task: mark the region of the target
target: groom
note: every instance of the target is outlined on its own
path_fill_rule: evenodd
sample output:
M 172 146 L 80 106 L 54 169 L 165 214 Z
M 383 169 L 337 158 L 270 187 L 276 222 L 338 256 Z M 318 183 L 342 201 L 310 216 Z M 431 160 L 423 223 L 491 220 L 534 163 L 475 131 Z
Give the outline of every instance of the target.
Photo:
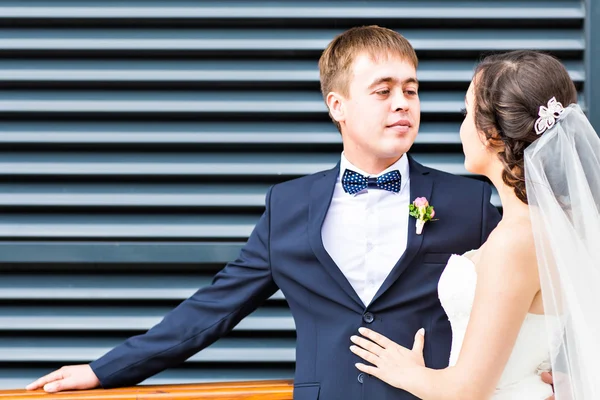
M 427 333 L 424 354 L 427 366 L 441 368 L 448 366 L 451 338 L 449 322 L 438 300 L 437 283 L 450 255 L 478 248 L 498 222 L 500 215 L 490 202 L 491 190 L 488 184 L 455 176 L 425 167 L 406 154 L 414 142 L 419 128 L 420 108 L 416 75 L 417 57 L 410 43 L 394 31 L 373 26 L 352 29 L 335 38 L 323 53 L 319 63 L 322 91 L 332 119 L 342 134 L 343 150 L 339 163 L 332 169 L 273 186 L 266 195 L 266 209 L 238 257 L 217 274 L 211 285 L 200 290 L 182 303 L 145 334 L 131 338 L 91 364 L 65 367 L 33 382 L 27 389 L 43 387 L 48 391 L 133 385 L 169 367 L 177 365 L 231 331 L 233 327 L 279 289 L 285 294 L 296 324 L 297 340 L 294 400 L 414 399 L 411 395 L 361 373 L 353 365 L 360 360 L 349 350 L 349 338 L 362 326 L 370 327 L 404 346 L 412 346 L 416 331 L 423 327 Z M 417 198 L 425 198 L 435 210 L 435 220 L 426 222 L 422 233 L 417 235 L 415 218 L 409 215 L 409 204 Z

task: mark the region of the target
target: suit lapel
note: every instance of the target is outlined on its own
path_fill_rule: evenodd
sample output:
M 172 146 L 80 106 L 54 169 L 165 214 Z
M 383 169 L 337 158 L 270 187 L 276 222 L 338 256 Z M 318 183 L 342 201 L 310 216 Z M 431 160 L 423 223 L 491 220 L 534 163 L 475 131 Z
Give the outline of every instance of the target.
M 339 163 L 334 169 L 324 172 L 321 178 L 315 181 L 312 186 L 310 194 L 309 215 L 309 228 L 308 232 L 310 245 L 317 258 L 331 276 L 350 297 L 364 309 L 364 305 L 358 295 L 354 290 L 345 276 L 327 252 L 323 244 L 321 230 L 333 196 L 335 186 L 339 172 Z
M 416 235 L 416 219 L 409 216 L 408 227 L 408 233 L 407 248 L 381 286 L 371 302 L 372 305 L 400 276 L 407 268 L 413 259 L 418 253 L 422 244 L 424 235 L 427 233 L 427 223 L 425 226 L 421 235 Z M 423 166 L 412 159 L 412 157 L 408 156 L 409 161 L 410 187 L 410 202 L 419 197 L 425 197 L 430 200 L 433 184 L 433 180 L 427 170 Z M 401 210 L 398 212 L 404 212 L 408 214 L 409 211 L 407 206 L 406 210 Z

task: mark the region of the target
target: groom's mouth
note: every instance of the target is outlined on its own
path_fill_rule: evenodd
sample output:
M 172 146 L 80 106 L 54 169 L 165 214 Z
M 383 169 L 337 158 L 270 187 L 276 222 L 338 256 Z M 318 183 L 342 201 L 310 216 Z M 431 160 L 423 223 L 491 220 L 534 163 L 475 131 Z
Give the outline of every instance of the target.
M 387 128 L 391 128 L 399 133 L 407 133 L 412 125 L 408 119 L 401 119 L 399 120 L 392 124 L 387 126 Z

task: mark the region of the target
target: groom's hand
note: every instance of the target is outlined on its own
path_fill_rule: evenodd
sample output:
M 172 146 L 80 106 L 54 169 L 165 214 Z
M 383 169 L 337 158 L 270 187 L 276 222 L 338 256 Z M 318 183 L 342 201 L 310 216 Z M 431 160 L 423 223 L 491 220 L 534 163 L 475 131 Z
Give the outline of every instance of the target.
M 90 366 L 87 364 L 82 365 L 66 366 L 40 378 L 26 387 L 27 390 L 34 390 L 42 388 L 49 393 L 54 393 L 67 390 L 73 390 L 92 389 L 100 386 L 100 382 Z
M 552 374 L 547 372 L 543 372 L 541 377 L 542 377 L 543 382 L 549 384 L 553 385 L 554 383 L 553 377 Z M 554 400 L 555 398 L 555 396 L 554 395 L 545 400 Z

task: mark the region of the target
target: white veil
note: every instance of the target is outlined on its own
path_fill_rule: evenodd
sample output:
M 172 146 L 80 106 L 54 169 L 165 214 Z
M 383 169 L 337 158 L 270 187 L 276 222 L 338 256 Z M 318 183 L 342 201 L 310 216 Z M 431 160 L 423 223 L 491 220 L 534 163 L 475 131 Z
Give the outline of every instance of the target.
M 550 115 L 542 136 L 525 150 L 525 177 L 539 268 L 543 300 L 552 352 L 551 359 L 557 400 L 585 400 L 600 399 L 600 379 L 597 374 L 600 360 L 600 139 L 579 106 L 572 104 L 563 110 L 555 124 Z

